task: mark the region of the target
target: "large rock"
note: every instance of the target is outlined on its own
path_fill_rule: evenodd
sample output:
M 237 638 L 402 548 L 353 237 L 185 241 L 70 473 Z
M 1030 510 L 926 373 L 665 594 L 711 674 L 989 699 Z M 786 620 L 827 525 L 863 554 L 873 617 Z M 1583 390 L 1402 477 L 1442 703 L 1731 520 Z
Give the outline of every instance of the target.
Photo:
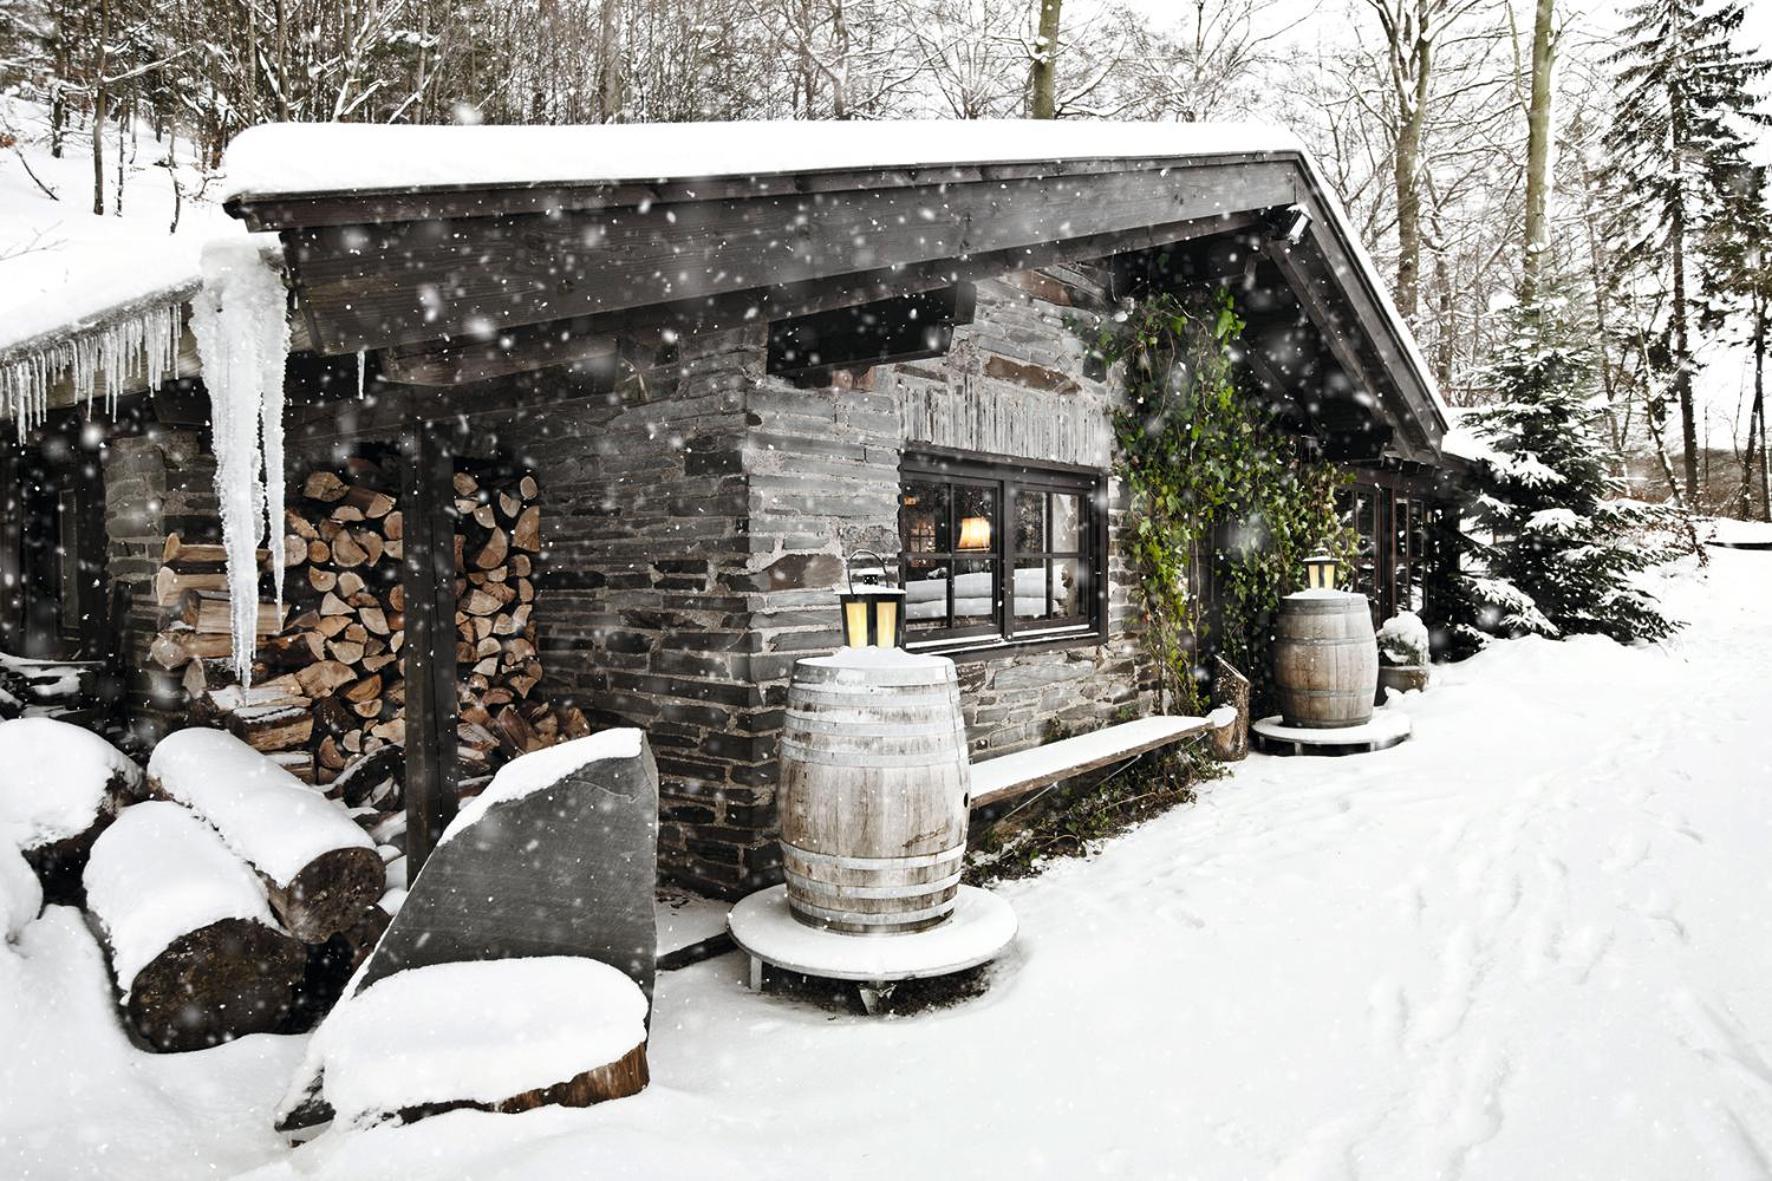
M 596 960 L 619 970 L 637 985 L 649 1010 L 656 967 L 657 769 L 642 730 L 618 728 L 523 756 L 501 769 L 487 789 L 465 806 L 442 836 L 336 1012 L 344 1012 L 377 982 L 409 969 L 486 961 L 559 956 Z M 327 1091 L 325 1047 L 334 1044 L 327 1018 L 276 1115 L 277 1128 L 285 1133 L 331 1121 L 335 1111 Z M 632 1090 L 582 1087 L 582 1079 L 519 1099 L 553 1103 L 587 1102 Z M 615 1073 L 635 1090 L 646 1083 L 643 1045 Z M 460 1004 L 498 1006 L 504 998 L 461 996 Z
M 598 960 L 624 971 L 651 1000 L 655 972 L 656 934 L 653 909 L 657 869 L 658 775 L 642 731 L 619 728 L 526 755 L 503 768 L 481 796 L 469 802 L 445 832 L 359 977 L 357 991 L 403 969 L 437 964 L 541 956 L 579 956 Z

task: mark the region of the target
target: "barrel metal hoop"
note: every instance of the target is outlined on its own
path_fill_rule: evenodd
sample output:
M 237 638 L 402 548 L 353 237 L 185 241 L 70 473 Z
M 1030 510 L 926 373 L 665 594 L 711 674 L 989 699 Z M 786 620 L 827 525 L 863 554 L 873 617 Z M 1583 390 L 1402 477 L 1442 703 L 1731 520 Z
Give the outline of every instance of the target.
M 788 901 L 791 909 L 826 922 L 862 926 L 895 927 L 942 918 L 953 912 L 957 902 L 957 896 L 933 906 L 913 911 L 881 912 L 859 912 L 830 909 L 814 905 L 789 895 Z
M 786 868 L 785 875 L 790 885 L 815 894 L 843 898 L 891 899 L 939 893 L 960 885 L 963 870 L 933 881 L 889 886 L 860 886 L 832 883 L 799 874 Z
M 806 765 L 838 766 L 864 770 L 919 767 L 936 769 L 947 767 L 958 769 L 964 766 L 954 756 L 953 752 L 929 751 L 900 754 L 851 751 L 836 751 L 803 745 L 784 738 L 781 744 L 781 753 L 785 757 Z
M 930 721 L 905 721 L 867 722 L 833 721 L 813 716 L 809 717 L 791 710 L 786 715 L 784 729 L 837 737 L 849 736 L 870 738 L 895 737 L 926 739 L 932 737 L 948 737 L 954 733 L 953 723 L 945 717 Z
M 808 850 L 783 841 L 781 845 L 784 855 L 792 855 L 808 863 L 848 869 L 877 870 L 889 865 L 900 868 L 920 868 L 936 866 L 950 860 L 957 861 L 963 859 L 966 848 L 960 845 L 931 854 L 891 857 L 865 857 L 836 855 Z

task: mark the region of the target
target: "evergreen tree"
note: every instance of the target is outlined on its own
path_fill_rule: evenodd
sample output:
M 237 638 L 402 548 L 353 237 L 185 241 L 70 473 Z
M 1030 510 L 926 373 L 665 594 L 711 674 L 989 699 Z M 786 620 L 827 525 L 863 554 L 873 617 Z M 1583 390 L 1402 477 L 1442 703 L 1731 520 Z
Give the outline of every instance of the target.
M 1772 521 L 1772 499 L 1768 499 L 1768 465 L 1765 451 L 1766 369 L 1769 333 L 1772 329 L 1772 192 L 1768 191 L 1767 169 L 1758 167 L 1745 171 L 1729 223 L 1719 226 L 1706 251 L 1710 262 L 1707 287 L 1715 296 L 1703 322 L 1707 329 L 1722 330 L 1733 324 L 1744 330 L 1738 339 L 1750 349 L 1752 369 L 1751 392 L 1745 444 L 1741 457 L 1741 485 L 1734 504 L 1725 508 L 1744 518 L 1753 515 L 1756 490 L 1761 519 Z
M 1479 465 L 1479 493 L 1465 544 L 1483 574 L 1466 577 L 1467 596 L 1484 631 L 1551 636 L 1600 633 L 1621 641 L 1662 638 L 1674 629 L 1652 597 L 1633 585 L 1633 576 L 1672 553 L 1648 538 L 1669 513 L 1653 507 L 1612 500 L 1618 489 L 1607 473 L 1607 449 L 1599 430 L 1590 353 L 1562 319 L 1563 303 L 1549 300 L 1514 311 L 1514 331 L 1486 376 L 1497 402 L 1467 416 L 1465 423 L 1489 447 L 1489 458 Z
M 1690 506 L 1697 498 L 1698 447 L 1693 402 L 1693 321 L 1702 304 L 1701 259 L 1692 257 L 1718 226 L 1727 224 L 1745 164 L 1747 126 L 1768 121 L 1758 111 L 1752 84 L 1772 70 L 1772 64 L 1741 51 L 1734 42 L 1746 13 L 1743 3 L 1732 0 L 1713 6 L 1705 0 L 1636 0 L 1626 8 L 1625 46 L 1612 56 L 1620 93 L 1612 125 L 1605 138 L 1610 186 L 1618 210 L 1613 256 L 1643 258 L 1656 267 L 1668 297 L 1668 322 L 1655 328 L 1654 363 L 1668 375 L 1679 408 L 1684 449 L 1684 497 Z M 1647 409 L 1658 425 L 1666 412 L 1665 399 L 1657 393 Z

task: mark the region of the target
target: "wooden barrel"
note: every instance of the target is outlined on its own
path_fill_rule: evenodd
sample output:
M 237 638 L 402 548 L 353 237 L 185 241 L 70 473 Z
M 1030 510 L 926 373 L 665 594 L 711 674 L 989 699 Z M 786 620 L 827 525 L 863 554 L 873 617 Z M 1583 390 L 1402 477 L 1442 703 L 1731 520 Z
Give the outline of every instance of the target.
M 1287 596 L 1281 600 L 1274 651 L 1274 670 L 1277 695 L 1284 722 L 1289 726 L 1326 729 L 1361 725 L 1371 720 L 1378 678 L 1378 654 L 1368 601 L 1364 595 L 1346 592 L 1311 591 Z
M 868 649 L 799 661 L 793 674 L 781 742 L 781 818 L 783 859 L 790 913 L 807 925 L 856 934 L 911 932 L 937 925 L 951 914 L 960 880 L 968 818 L 969 766 L 957 682 L 950 659 Z

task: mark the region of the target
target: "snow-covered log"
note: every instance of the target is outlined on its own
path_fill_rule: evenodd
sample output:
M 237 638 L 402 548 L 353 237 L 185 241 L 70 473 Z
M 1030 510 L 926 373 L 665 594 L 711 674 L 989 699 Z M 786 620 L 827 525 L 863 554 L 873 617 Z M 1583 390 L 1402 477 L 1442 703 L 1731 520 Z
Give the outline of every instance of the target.
M 78 726 L 47 718 L 32 717 L 0 722 L 0 831 L 13 834 L 13 842 L 37 874 L 49 902 L 79 904 L 82 873 L 94 841 L 124 805 L 140 797 L 143 779 L 140 768 L 103 738 Z
M 186 805 L 216 829 L 229 848 L 263 877 L 272 907 L 291 933 L 306 943 L 319 943 L 355 925 L 384 889 L 384 868 L 372 841 L 342 809 L 233 735 L 219 730 L 186 729 L 163 739 L 148 762 L 149 785 L 160 795 Z
M 393 1118 L 411 1120 L 461 1107 L 515 1113 L 548 1104 L 582 1106 L 638 1093 L 649 1082 L 645 1048 L 647 1001 L 637 985 L 618 969 L 584 958 L 555 956 L 434 965 L 389 976 L 342 1002 L 315 1034 L 309 1058 L 321 1074 L 325 1099 L 343 1125 L 362 1126 Z M 499 998 L 496 1004 L 474 1004 L 471 998 Z
M 22 855 L 0 841 L 0 944 L 11 941 L 26 924 L 37 917 L 43 906 L 43 892 L 37 877 Z
M 156 1049 L 174 1051 L 203 1048 L 249 1033 L 272 1031 L 286 1018 L 307 958 L 305 949 L 275 924 L 261 881 L 222 842 L 218 835 L 186 809 L 170 802 L 149 802 L 128 808 L 96 841 L 84 876 L 88 905 L 106 944 L 129 1026 Z

